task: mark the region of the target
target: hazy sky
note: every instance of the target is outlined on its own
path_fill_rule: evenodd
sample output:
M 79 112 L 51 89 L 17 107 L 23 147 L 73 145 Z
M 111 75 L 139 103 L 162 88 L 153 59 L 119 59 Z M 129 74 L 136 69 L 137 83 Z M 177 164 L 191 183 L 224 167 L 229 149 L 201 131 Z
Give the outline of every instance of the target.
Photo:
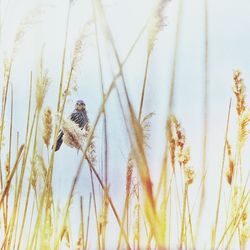
M 249 48 L 250 40 L 249 32 L 250 28 L 250 2 L 245 0 L 208 0 L 208 37 L 209 89 L 209 126 L 208 147 L 208 184 L 207 205 L 204 213 L 214 216 L 215 210 L 210 210 L 216 199 L 217 190 L 216 185 L 211 185 L 209 181 L 218 182 L 223 145 L 224 131 L 229 100 L 232 95 L 231 85 L 233 69 L 241 69 L 246 83 L 248 96 L 250 96 L 250 52 Z M 55 111 L 60 73 L 60 68 L 68 0 L 1 0 L 1 7 L 0 59 L 10 55 L 13 44 L 13 38 L 23 17 L 31 10 L 35 8 L 42 8 L 43 14 L 37 17 L 32 25 L 28 28 L 15 59 L 11 81 L 14 89 L 14 118 L 16 122 L 13 128 L 15 132 L 20 130 L 22 142 L 24 137 L 28 89 L 29 71 L 36 73 L 40 54 L 44 46 L 44 62 L 51 80 L 45 106 L 49 106 Z M 185 129 L 188 142 L 191 147 L 192 162 L 196 172 L 197 181 L 201 176 L 203 91 L 204 74 L 204 1 L 198 0 L 184 1 L 180 29 L 180 42 L 177 53 L 176 84 L 174 103 L 174 111 Z M 144 114 L 155 112 L 152 122 L 152 130 L 149 154 L 150 168 L 154 181 L 158 179 L 164 145 L 164 140 L 167 100 L 173 60 L 173 52 L 175 44 L 176 20 L 179 4 L 179 0 L 172 0 L 166 9 L 166 27 L 159 35 L 150 62 L 149 73 Z M 144 0 L 111 0 L 103 2 L 109 23 L 120 57 L 124 58 L 127 52 L 145 23 L 150 13 L 150 9 L 156 1 Z M 123 120 L 115 92 L 113 92 L 107 105 L 109 137 L 110 169 L 109 175 L 111 184 L 110 191 L 118 208 L 124 196 L 124 190 L 126 171 L 126 161 L 129 149 Z M 90 120 L 93 124 L 101 102 L 101 91 L 96 47 L 94 33 L 87 40 L 87 46 L 78 69 L 76 81 L 78 86 L 78 91 L 72 95 L 67 103 L 66 113 L 70 113 L 76 99 L 84 99 L 86 103 Z M 142 86 L 146 56 L 147 40 L 147 33 L 144 33 L 125 67 L 124 72 L 130 95 L 136 111 L 138 111 L 139 101 L 138 97 Z M 81 155 L 64 145 L 56 156 L 56 164 L 54 181 L 57 198 L 62 200 L 66 198 Z M 69 66 L 74 44 L 85 22 L 90 19 L 92 14 L 92 5 L 91 0 L 75 0 L 71 12 L 70 20 L 69 37 L 67 45 L 66 66 Z M 106 90 L 115 71 L 112 50 L 101 35 L 101 49 L 104 71 L 104 79 Z M 84 168 L 80 182 L 77 188 L 76 200 L 80 193 L 84 195 L 87 209 L 87 198 L 90 191 L 90 185 L 88 168 Z M 102 134 L 101 126 L 99 126 L 96 134 L 97 154 L 99 153 Z M 201 246 L 209 239 L 210 231 L 201 236 Z M 235 138 L 235 133 L 232 126 L 230 134 L 230 139 L 233 144 Z M 107 232 L 107 239 L 112 239 L 112 229 Z M 110 222 L 110 227 L 117 229 L 116 223 Z M 197 191 L 199 181 L 192 188 Z M 235 114 L 231 123 L 235 125 Z M 211 220 L 206 216 L 210 228 Z M 250 163 L 248 158 L 245 162 Z M 2 73 L 0 77 L 2 83 Z

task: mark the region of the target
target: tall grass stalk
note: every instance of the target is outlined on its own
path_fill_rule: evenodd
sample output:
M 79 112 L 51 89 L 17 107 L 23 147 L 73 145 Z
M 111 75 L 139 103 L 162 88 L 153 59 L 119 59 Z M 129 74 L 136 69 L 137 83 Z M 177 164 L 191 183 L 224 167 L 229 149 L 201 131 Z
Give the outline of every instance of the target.
M 95 39 L 97 48 L 98 56 L 99 75 L 100 77 L 101 91 L 103 99 L 104 101 L 105 93 L 104 83 L 103 74 L 103 70 L 102 66 L 101 53 L 99 41 L 98 36 L 98 27 L 96 11 L 96 5 L 95 0 L 92 0 L 92 4 L 94 20 L 95 28 Z M 104 170 L 105 168 L 104 175 L 104 182 L 107 190 L 108 186 L 108 134 L 107 136 L 108 130 L 107 122 L 106 109 L 104 105 L 103 110 L 103 120 L 104 140 L 104 164 L 101 165 L 103 166 L 104 165 Z M 105 238 L 106 224 L 104 223 L 102 230 L 102 249 L 105 249 Z M 106 194 L 104 191 L 102 199 L 102 203 L 104 204 L 105 200 L 105 196 Z M 98 239 L 99 243 L 100 239 Z
M 230 101 L 228 111 L 226 126 L 225 137 L 224 144 L 223 155 L 221 167 L 220 180 L 219 191 L 217 203 L 216 214 L 215 223 L 214 228 L 212 234 L 212 244 L 211 244 L 214 249 L 216 242 L 217 227 L 218 225 L 219 212 L 221 197 L 223 181 L 224 166 L 225 160 L 226 148 L 226 144 L 228 136 L 229 124 L 230 117 L 231 111 L 231 98 Z
M 11 181 L 17 169 L 23 150 L 24 146 L 23 144 L 19 149 L 19 151 L 15 162 L 13 168 L 7 178 L 6 183 L 0 196 L 0 208 L 3 204 L 4 198 L 5 198 L 9 190 Z
M 11 155 L 12 149 L 12 141 L 13 125 L 13 108 L 14 104 L 13 97 L 13 87 L 11 84 L 11 108 L 10 121 L 9 138 L 9 144 L 8 161 L 7 165 L 11 166 L 11 161 L 12 153 Z M 4 221 L 5 221 L 5 231 L 7 228 L 8 219 L 9 201 L 9 192 L 8 190 L 6 197 L 6 210 L 5 215 L 6 217 Z M 9 174 L 9 173 L 10 172 L 6 173 Z M 7 247 L 9 247 L 8 245 Z M 16 175 L 17 177 L 17 174 Z
M 68 1 L 68 7 L 67 12 L 66 25 L 64 39 L 64 43 L 62 56 L 61 67 L 60 81 L 59 86 L 58 97 L 57 108 L 57 112 L 61 111 L 60 110 L 61 102 L 62 90 L 64 78 L 65 63 L 66 53 L 67 47 L 68 33 L 70 18 L 70 14 L 72 3 L 72 1 Z
M 84 249 L 86 250 L 88 247 L 88 237 L 89 231 L 90 219 L 91 207 L 92 193 L 90 193 L 89 200 L 88 212 L 87 225 L 86 235 L 85 244 L 84 243 L 85 247 Z
M 208 92 L 209 84 L 208 57 L 209 53 L 208 52 L 208 0 L 204 0 L 204 49 L 205 53 L 204 60 L 204 84 L 203 88 L 204 92 L 203 111 L 203 141 L 202 162 L 202 174 L 204 179 L 202 183 L 202 187 L 200 197 L 200 201 L 198 218 L 196 230 L 196 237 L 198 237 L 198 235 L 201 219 L 202 213 L 204 206 L 206 191 L 205 192 L 206 182 L 206 175 L 207 153 L 207 145 L 208 125 L 208 121 L 209 109 L 208 111 L 209 103 L 209 99 Z
M 84 208 L 83 203 L 83 198 L 81 195 L 80 200 L 80 205 L 81 221 L 81 226 L 80 224 L 81 230 L 81 237 L 82 241 L 81 239 L 82 245 L 80 247 L 80 248 L 85 249 L 85 245 L 84 234 L 84 213 L 83 206 Z
M 101 249 L 100 236 L 99 224 L 98 220 L 97 211 L 97 205 L 96 200 L 95 189 L 94 185 L 93 176 L 92 170 L 93 169 L 89 168 L 91 180 L 92 193 L 93 195 L 94 209 L 95 215 L 96 227 L 98 239 L 98 248 L 99 250 Z
M 168 99 L 168 106 L 167 104 L 168 110 L 168 114 L 171 115 L 172 113 L 173 106 L 174 102 L 174 96 L 175 90 L 174 92 L 175 85 L 177 57 L 177 53 L 179 45 L 180 33 L 181 24 L 182 20 L 183 4 L 183 0 L 180 0 L 179 5 L 179 7 L 177 15 L 177 22 L 176 31 L 175 42 L 176 40 L 174 47 L 173 60 L 170 84 Z M 162 165 L 160 177 L 160 181 L 158 182 L 157 193 L 157 195 L 160 191 L 163 184 L 163 191 L 165 194 L 167 175 L 167 164 L 168 158 L 167 160 L 168 150 L 168 140 L 166 140 L 165 148 L 164 152 Z M 167 126 L 167 121 L 166 124 Z

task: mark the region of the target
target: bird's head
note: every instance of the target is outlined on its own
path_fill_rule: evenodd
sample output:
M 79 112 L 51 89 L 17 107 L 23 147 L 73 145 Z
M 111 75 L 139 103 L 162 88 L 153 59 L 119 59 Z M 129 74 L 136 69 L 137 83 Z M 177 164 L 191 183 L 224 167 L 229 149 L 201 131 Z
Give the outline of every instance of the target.
M 75 105 L 75 109 L 79 111 L 85 110 L 86 105 L 85 104 L 82 100 L 78 100 Z

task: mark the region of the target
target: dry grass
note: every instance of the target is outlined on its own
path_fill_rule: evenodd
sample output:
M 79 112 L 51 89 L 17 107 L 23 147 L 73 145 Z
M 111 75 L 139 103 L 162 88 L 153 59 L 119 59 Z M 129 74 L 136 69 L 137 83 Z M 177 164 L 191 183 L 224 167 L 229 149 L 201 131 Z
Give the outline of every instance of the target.
M 12 145 L 13 137 L 12 131 L 14 98 L 11 84 L 12 66 L 19 47 L 28 28 L 33 25 L 33 20 L 41 11 L 37 10 L 29 14 L 21 23 L 14 40 L 13 51 L 9 59 L 4 60 L 1 110 L 0 137 L 0 153 L 7 151 L 7 156 L 1 157 L 0 167 L 0 215 L 1 249 L 62 249 L 66 247 L 70 249 L 89 249 L 95 246 L 100 250 L 107 249 L 107 233 L 113 230 L 111 224 L 116 223 L 118 227 L 117 236 L 111 245 L 119 249 L 168 249 L 172 248 L 187 249 L 196 249 L 197 238 L 194 232 L 201 226 L 194 217 L 193 209 L 199 202 L 202 209 L 204 203 L 205 177 L 206 169 L 202 169 L 202 177 L 198 175 L 192 166 L 192 146 L 188 142 L 189 135 L 184 132 L 185 125 L 172 112 L 176 71 L 176 53 L 178 46 L 182 1 L 177 21 L 176 47 L 174 53 L 173 71 L 171 77 L 166 124 L 166 132 L 161 136 L 166 146 L 164 151 L 162 168 L 156 180 L 152 177 L 155 170 L 151 164 L 149 157 L 151 139 L 155 131 L 151 128 L 154 112 L 144 115 L 150 60 L 158 34 L 164 26 L 165 8 L 169 1 L 157 1 L 149 20 L 136 39 L 125 58 L 121 61 L 101 2 L 96 0 L 93 5 L 95 31 L 91 22 L 86 23 L 73 48 L 70 62 L 66 63 L 67 58 L 70 17 L 73 1 L 69 1 L 65 30 L 59 83 L 52 83 L 47 70 L 41 58 L 34 93 L 32 72 L 30 75 L 29 102 L 25 111 L 27 118 L 21 121 L 26 128 L 26 133 L 18 136 L 16 148 Z M 220 173 L 219 193 L 214 194 L 218 206 L 211 208 L 216 212 L 208 215 L 199 212 L 199 216 L 210 216 L 214 224 L 212 228 L 206 226 L 206 232 L 212 232 L 211 242 L 207 243 L 207 248 L 216 249 L 228 249 L 236 246 L 240 249 L 247 249 L 250 230 L 248 204 L 250 199 L 249 180 L 250 173 L 245 177 L 243 156 L 244 148 L 248 141 L 250 116 L 246 95 L 246 87 L 238 69 L 233 74 L 233 92 L 236 103 L 235 107 L 238 124 L 237 139 L 235 145 L 230 145 L 228 139 L 231 110 L 231 100 L 227 115 L 225 138 L 221 143 L 224 148 Z M 84 55 L 91 32 L 95 32 L 99 67 L 102 102 L 92 128 L 89 124 L 81 130 L 72 120 L 66 118 L 65 109 L 69 97 L 75 89 L 75 83 L 79 65 Z M 117 92 L 118 102 L 129 143 L 125 175 L 120 177 L 124 179 L 124 201 L 116 203 L 111 193 L 117 184 L 110 182 L 109 174 L 112 170 L 109 164 L 110 149 L 109 138 L 109 109 L 107 103 L 113 91 Z M 73 177 L 71 187 L 65 204 L 56 200 L 52 181 L 55 176 L 54 168 L 58 168 L 54 146 L 60 129 L 64 132 L 64 143 L 77 151 L 81 158 Z M 138 107 L 132 102 L 124 74 L 124 67 L 146 28 L 148 35 L 144 76 L 138 96 Z M 100 32 L 107 38 L 106 42 L 112 50 L 119 71 L 109 83 L 104 83 L 101 47 L 99 43 Z M 86 163 L 90 174 L 91 192 L 87 198 L 75 191 L 81 177 L 84 162 Z M 46 107 L 46 97 L 51 83 L 58 87 L 57 99 L 52 108 Z M 103 125 L 102 151 L 96 150 L 94 137 L 99 124 Z M 198 190 L 199 198 L 191 205 L 190 195 L 198 181 L 202 188 Z M 80 215 L 76 225 L 71 221 L 72 209 L 76 204 Z M 11 113 L 9 127 L 5 126 L 6 122 L 6 109 L 10 103 Z M 221 208 L 223 194 L 229 190 L 230 196 L 225 198 L 225 212 Z M 206 166 L 206 140 L 203 148 L 203 167 Z M 206 138 L 207 117 L 204 117 L 204 137 Z M 47 149 L 45 154 L 41 149 L 44 145 Z M 221 213 L 226 214 L 226 219 L 220 217 Z M 57 122 L 53 122 L 54 115 L 58 117 Z M 19 145 L 19 136 L 24 141 Z M 77 235 L 72 234 L 77 227 Z M 226 170 L 223 168 L 227 161 Z

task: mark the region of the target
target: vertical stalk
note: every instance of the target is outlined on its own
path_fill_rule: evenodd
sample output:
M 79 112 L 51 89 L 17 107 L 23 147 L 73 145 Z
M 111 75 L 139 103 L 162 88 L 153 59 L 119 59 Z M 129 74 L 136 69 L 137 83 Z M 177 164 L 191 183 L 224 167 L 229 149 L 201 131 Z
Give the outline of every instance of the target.
M 88 235 L 89 231 L 90 217 L 91 203 L 92 195 L 90 192 L 89 199 L 89 206 L 88 213 L 87 226 L 86 233 L 85 246 L 85 250 L 88 248 Z
M 175 88 L 176 74 L 177 56 L 178 49 L 180 40 L 180 29 L 182 20 L 183 4 L 183 0 L 180 0 L 179 4 L 179 8 L 178 12 L 177 21 L 176 33 L 174 50 L 173 61 L 172 72 L 171 77 L 169 94 L 168 109 L 168 113 L 171 114 L 172 112 L 174 101 Z
M 152 54 L 148 53 L 147 54 L 146 64 L 145 68 L 144 77 L 143 85 L 141 93 L 140 108 L 139 107 L 138 121 L 141 122 L 143 107 L 145 95 L 145 91 L 147 82 L 148 69 L 150 56 Z
M 82 246 L 80 246 L 80 250 L 81 248 L 84 249 L 85 249 L 84 234 L 84 218 L 83 203 L 83 198 L 81 195 L 80 200 L 80 204 L 81 220 L 81 234 L 82 242 Z
M 93 174 L 91 168 L 89 168 L 91 180 L 91 184 L 93 196 L 94 208 L 95 213 L 96 225 L 98 240 L 98 250 L 102 249 L 101 248 L 100 239 L 100 232 L 98 222 L 97 209 L 96 200 L 95 191 L 93 179 Z
M 221 167 L 220 179 L 219 192 L 217 203 L 216 213 L 215 224 L 214 229 L 212 233 L 212 248 L 214 248 L 216 243 L 216 238 L 218 222 L 219 214 L 220 203 L 222 190 L 223 181 L 224 165 L 225 161 L 226 145 L 228 135 L 229 125 L 230 116 L 231 108 L 231 98 L 230 100 L 229 107 L 228 111 L 226 127 L 225 138 L 224 144 L 223 155 Z
M 60 110 L 61 97 L 62 93 L 62 88 L 64 77 L 65 57 L 66 59 L 66 48 L 68 36 L 69 22 L 71 6 L 71 2 L 73 1 L 69 1 L 68 5 L 67 16 L 66 23 L 66 27 L 64 41 L 63 53 L 61 65 L 60 83 L 59 84 L 58 100 L 57 107 L 57 112 L 61 111 Z
M 28 208 L 29 202 L 30 193 L 31 189 L 31 181 L 32 181 L 30 176 L 29 182 L 28 185 L 28 190 L 27 190 L 25 206 L 24 211 L 22 222 L 21 229 L 19 236 L 18 244 L 18 248 L 20 248 L 20 245 L 22 240 L 24 227 L 25 225 Z M 38 112 L 36 121 L 35 134 L 33 147 L 32 158 L 31 174 L 32 176 L 33 169 L 34 171 L 35 163 L 35 159 L 37 144 L 38 126 L 39 122 L 40 112 L 41 110 L 36 111 Z
M 95 38 L 97 47 L 98 57 L 99 73 L 101 86 L 101 90 L 103 99 L 104 101 L 105 95 L 104 84 L 102 67 L 101 56 L 100 46 L 98 36 L 97 17 L 96 9 L 95 0 L 92 0 L 93 12 L 94 16 L 95 32 Z M 103 109 L 103 113 L 104 117 L 103 121 L 104 137 L 104 170 L 105 168 L 104 175 L 104 182 L 107 190 L 108 186 L 108 139 L 107 130 L 108 130 L 107 126 L 107 122 L 106 109 L 104 105 Z M 102 249 L 105 249 L 105 239 L 106 223 L 103 227 L 102 238 Z M 105 198 L 106 193 L 104 190 L 103 195 L 102 202 L 104 205 L 104 209 L 109 209 L 106 207 Z M 104 215 L 105 215 L 106 210 L 105 212 L 104 210 Z M 99 240 L 99 235 L 98 237 L 98 242 Z
M 185 184 L 183 200 L 182 219 L 181 235 L 180 237 L 180 248 L 181 250 L 183 246 L 183 242 L 185 242 L 186 234 L 185 230 L 186 226 L 186 211 L 187 197 L 188 189 L 188 185 L 186 182 Z
M 12 143 L 12 135 L 13 119 L 13 88 L 11 84 L 11 114 L 10 123 L 9 140 L 9 154 L 8 165 L 11 166 L 11 159 Z M 9 211 L 8 204 L 9 192 L 8 190 L 6 197 L 6 204 L 5 221 L 5 232 L 7 228 L 8 218 L 8 209 Z M 8 247 L 9 249 L 11 241 L 8 241 L 7 249 Z
M 139 123 L 141 123 L 142 114 L 144 101 L 145 95 L 146 86 L 147 82 L 148 69 L 150 56 L 150 53 L 147 53 L 146 65 L 145 67 L 144 78 L 142 90 L 141 95 L 140 106 L 139 110 L 138 119 Z M 138 244 L 137 246 L 138 250 L 140 249 L 140 207 L 140 194 L 139 181 L 139 177 L 137 174 L 137 186 L 138 204 L 137 216 L 138 222 L 138 226 L 137 224 L 138 230 Z M 128 207 L 127 209 L 129 209 L 129 204 Z M 128 218 L 127 219 L 128 221 Z
M 208 65 L 208 4 L 207 0 L 204 0 L 204 31 L 205 38 L 204 41 L 205 41 L 204 45 L 205 49 L 204 66 L 204 88 L 203 86 L 204 92 L 203 113 L 203 138 L 202 159 L 202 175 L 204 179 L 202 183 L 202 186 L 200 200 L 199 211 L 197 224 L 196 237 L 198 237 L 199 228 L 201 220 L 202 213 L 204 206 L 206 191 L 205 193 L 206 183 L 206 179 L 207 157 L 207 145 L 208 125 L 208 121 L 209 109 L 208 111 L 209 103 L 208 90 L 209 86 Z

